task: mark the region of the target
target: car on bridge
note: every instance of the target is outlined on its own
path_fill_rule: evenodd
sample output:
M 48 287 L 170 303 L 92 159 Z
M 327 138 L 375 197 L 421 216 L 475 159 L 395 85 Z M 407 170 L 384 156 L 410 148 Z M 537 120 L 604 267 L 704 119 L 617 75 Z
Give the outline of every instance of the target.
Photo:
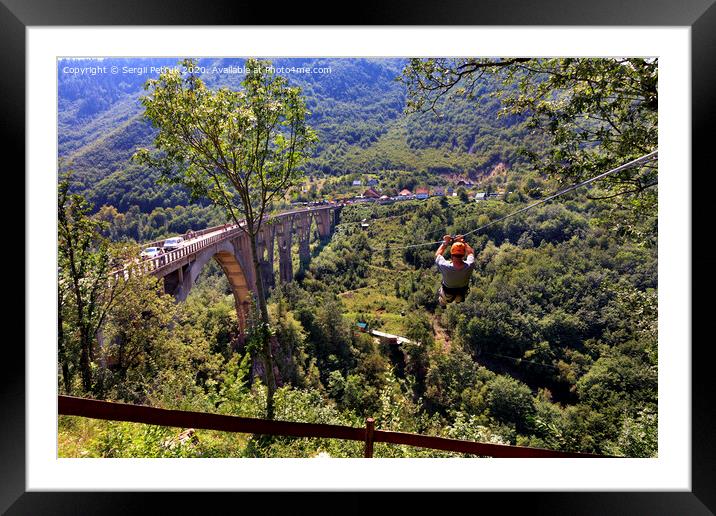
M 167 252 L 175 250 L 181 248 L 184 244 L 184 239 L 181 237 L 174 237 L 165 240 L 163 246 L 164 251 Z
M 143 259 L 155 258 L 163 254 L 162 247 L 147 247 L 140 253 L 140 257 Z

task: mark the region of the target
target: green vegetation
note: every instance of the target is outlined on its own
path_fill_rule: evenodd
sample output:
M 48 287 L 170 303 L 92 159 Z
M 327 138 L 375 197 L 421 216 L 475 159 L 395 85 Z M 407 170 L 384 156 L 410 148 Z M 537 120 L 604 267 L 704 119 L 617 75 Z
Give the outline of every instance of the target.
M 545 137 L 528 129 L 525 117 L 516 116 L 497 120 L 500 103 L 488 95 L 500 87 L 499 80 L 488 84 L 480 98 L 444 103 L 440 113 L 403 114 L 406 104 L 405 89 L 396 80 L 407 60 L 400 59 L 275 59 L 273 67 L 329 67 L 330 74 L 286 73 L 289 86 L 300 88 L 308 110 L 307 123 L 317 132 L 318 140 L 311 159 L 304 166 L 304 172 L 311 178 L 336 178 L 322 188 L 304 196 L 295 190 L 290 193 L 294 200 L 324 196 L 339 196 L 348 191 L 349 180 L 369 175 L 378 178 L 380 189 L 413 189 L 420 184 L 446 185 L 445 174 L 468 174 L 475 178 L 488 174 L 499 162 L 511 167 L 529 167 L 528 160 L 522 153 L 522 147 L 535 150 L 543 146 Z M 59 153 L 62 171 L 72 170 L 72 192 L 83 194 L 96 212 L 106 206 L 125 216 L 127 224 L 112 229 L 113 237 L 142 241 L 163 238 L 225 218 L 224 214 L 211 212 L 207 198 L 192 199 L 190 193 L 177 185 L 159 181 L 161 172 L 129 159 L 138 149 L 151 147 L 157 131 L 143 116 L 143 107 L 139 101 L 145 81 L 157 78 L 158 73 L 142 72 L 143 67 L 177 67 L 177 59 L 133 60 L 108 58 L 97 62 L 83 60 L 83 65 L 130 67 L 138 71 L 134 74 L 83 76 L 58 72 L 59 110 Z M 215 68 L 246 65 L 243 59 L 200 59 L 197 64 L 209 71 L 198 76 L 210 89 L 240 89 L 244 75 L 209 72 Z M 170 222 L 166 232 L 151 223 L 154 217 L 166 217 Z M 193 213 L 178 212 L 179 207 L 195 209 Z M 61 64 L 74 65 L 70 59 Z
M 563 205 L 543 206 L 520 220 L 495 225 L 490 234 L 475 240 L 479 264 L 467 302 L 441 311 L 435 308 L 436 274 L 391 252 L 391 270 L 384 267 L 380 243 L 389 235 L 402 234 L 401 218 L 388 219 L 364 232 L 346 225 L 314 259 L 302 279 L 273 291 L 269 308 L 283 352 L 277 357 L 281 377 L 288 383 L 276 391 L 276 418 L 362 426 L 364 417 L 375 417 L 379 428 L 439 435 L 473 436 L 499 442 L 575 451 L 650 456 L 656 453 L 656 252 L 585 222 L 596 217 L 605 207 L 580 195 Z M 235 352 L 236 336 L 225 330 L 236 326 L 233 302 L 217 269 L 208 271 L 185 304 L 175 305 L 182 328 L 163 337 L 185 357 L 164 371 L 154 369 L 152 388 L 126 387 L 125 392 L 113 391 L 109 398 L 148 403 L 152 405 L 261 417 L 266 391 L 259 383 L 249 386 L 246 356 Z M 237 456 L 312 456 L 324 451 L 332 456 L 360 456 L 358 444 L 313 440 L 279 439 L 269 444 L 239 437 L 198 431 L 199 442 L 184 452 L 194 456 L 217 456 L 234 449 Z M 455 202 L 440 210 L 457 228 L 467 227 L 466 221 L 503 209 L 502 202 L 492 201 L 466 207 Z M 405 346 L 400 354 L 353 329 L 356 321 L 368 322 L 371 327 L 404 335 L 420 344 Z M 105 422 L 92 427 L 93 441 L 118 431 L 133 443 L 120 453 L 131 454 L 147 436 L 143 428 Z M 428 219 L 441 202 L 432 199 L 408 216 L 407 225 L 421 231 L 415 239 L 427 238 Z M 377 447 L 376 456 L 445 456 L 434 451 Z M 174 435 L 158 429 L 152 445 L 158 457 L 171 453 L 159 445 Z M 364 206 L 343 209 L 346 220 L 363 214 Z M 447 334 L 440 341 L 433 330 L 435 319 Z M 83 452 L 101 456 L 92 443 Z M 642 318 L 623 317 L 638 310 Z M 68 440 L 74 429 L 61 430 Z
M 408 90 L 408 110 L 420 112 L 438 106 L 449 97 L 454 101 L 484 97 L 486 86 L 498 79 L 504 87 L 488 92 L 501 100 L 500 117 L 508 120 L 515 116 L 527 117 L 527 127 L 538 129 L 551 139 L 545 153 L 525 147 L 525 153 L 541 171 L 570 184 L 589 178 L 656 150 L 658 143 L 658 58 L 630 58 L 596 59 L 562 58 L 543 59 L 533 58 L 495 59 L 487 58 L 451 58 L 419 59 L 415 58 L 406 65 L 400 78 Z M 657 209 L 657 168 L 654 163 L 641 167 L 627 169 L 602 180 L 600 191 L 594 193 L 594 197 L 612 201 L 617 208 L 611 215 L 612 225 L 633 225 L 636 234 L 655 233 L 655 227 L 644 230 L 644 225 L 654 225 Z M 626 212 L 618 210 L 618 206 L 625 203 L 632 208 Z
M 459 98 L 440 96 L 433 112 L 399 115 L 417 93 L 392 80 L 410 65 L 420 72 L 422 63 L 399 60 L 310 60 L 310 64 L 337 67 L 328 79 L 298 77 L 319 141 L 315 156 L 302 168 L 305 192 L 296 187 L 275 203 L 273 210 L 285 209 L 287 200 L 348 197 L 364 192 L 366 178 L 378 179 L 377 189 L 394 194 L 404 188 L 454 186 L 453 171 L 478 183 L 480 191 L 505 193 L 497 200 L 473 201 L 474 187 L 454 188 L 456 195 L 384 204 L 358 203 L 343 207 L 336 231 L 326 243 L 312 231 L 310 264 L 295 263 L 295 280 L 267 292 L 266 305 L 277 375 L 275 393 L 258 380 L 255 341 L 262 331 L 257 308 L 245 339 L 239 336 L 233 295 L 218 264 L 207 265 L 184 303 L 174 303 L 153 280 L 139 276 L 117 285 L 96 280 L 137 251 L 134 243 L 225 221 L 225 213 L 210 204 L 189 204 L 187 193 L 175 186 L 157 184 L 160 174 L 120 160 L 108 167 L 87 145 L 111 150 L 131 124 L 101 142 L 88 132 L 123 116 L 129 93 L 117 92 L 81 109 L 88 133 L 78 129 L 64 140 L 60 149 L 78 169 L 60 189 L 60 287 L 58 386 L 62 393 L 169 408 L 263 418 L 272 398 L 274 419 L 362 426 L 366 417 L 376 418 L 376 428 L 481 441 L 635 457 L 657 456 L 657 244 L 655 189 L 625 190 L 626 182 L 643 178 L 630 174 L 574 192 L 468 236 L 477 264 L 465 302 L 440 309 L 435 295 L 440 281 L 433 264 L 438 240 L 445 234 L 464 234 L 558 190 L 563 183 L 628 159 L 629 141 L 572 147 L 581 136 L 561 126 L 613 99 L 614 115 L 629 117 L 614 85 L 626 78 L 648 80 L 650 62 L 624 75 L 625 64 L 541 61 L 543 67 L 563 66 L 573 79 L 600 73 L 611 87 L 608 98 L 591 98 L 577 82 L 552 83 L 543 77 L 501 67 Z M 271 457 L 361 457 L 362 443 L 327 439 L 271 438 L 200 430 L 184 435 L 181 429 L 60 417 L 58 438 L 61 457 Z M 511 101 L 513 92 L 533 93 L 536 86 L 542 94 L 561 87 L 575 103 L 557 122 L 558 132 L 530 133 L 534 109 Z M 376 457 L 451 457 L 459 454 L 378 443 Z M 643 137 L 648 151 L 652 120 L 648 105 L 634 107 L 630 137 Z M 582 167 L 561 174 L 544 165 L 562 145 L 585 154 L 562 155 Z M 387 344 L 358 329 L 357 323 L 412 340 L 400 346 Z M 81 94 L 60 99 L 74 115 L 60 118 L 65 125 L 80 112 Z M 207 88 L 230 85 L 230 76 L 205 76 Z M 542 155 L 520 153 L 557 137 Z M 507 81 L 502 99 L 493 97 L 498 81 Z M 73 88 L 100 88 L 90 79 Z M 552 103 L 542 116 L 561 114 Z M 514 112 L 497 120 L 502 110 Z
M 227 216 L 247 237 L 250 245 L 256 284 L 256 302 L 261 321 L 256 343 L 262 356 L 268 388 L 267 417 L 273 420 L 273 395 L 276 387 L 264 282 L 258 254 L 258 236 L 264 222 L 264 217 L 272 211 L 274 203 L 301 177 L 300 167 L 311 151 L 316 139 L 315 132 L 305 124 L 307 110 L 299 89 L 287 87 L 287 80 L 269 71 L 270 62 L 250 59 L 245 63 L 249 70 L 239 92 L 224 87 L 216 91 L 209 90 L 201 79 L 192 70 L 198 66 L 195 60 L 183 60 L 181 70 L 173 69 L 162 73 L 158 79 L 148 81 L 145 88 L 151 92 L 141 99 L 147 117 L 158 131 L 154 144 L 158 152 L 141 149 L 134 156 L 137 162 L 162 172 L 162 180 L 183 186 L 195 198 L 205 197 L 224 210 Z

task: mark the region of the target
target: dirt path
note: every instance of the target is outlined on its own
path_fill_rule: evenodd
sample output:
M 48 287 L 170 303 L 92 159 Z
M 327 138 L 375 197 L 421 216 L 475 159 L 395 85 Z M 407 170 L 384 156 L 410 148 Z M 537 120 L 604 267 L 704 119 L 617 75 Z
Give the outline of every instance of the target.
M 352 290 L 345 291 L 338 294 L 339 297 L 344 296 L 348 294 L 352 294 L 366 289 L 373 288 L 372 284 L 367 286 L 363 287 L 362 287 Z
M 450 337 L 445 330 L 440 324 L 437 316 L 433 315 L 431 319 L 432 319 L 432 325 L 436 343 L 441 344 L 443 349 L 446 353 L 450 351 L 451 343 Z

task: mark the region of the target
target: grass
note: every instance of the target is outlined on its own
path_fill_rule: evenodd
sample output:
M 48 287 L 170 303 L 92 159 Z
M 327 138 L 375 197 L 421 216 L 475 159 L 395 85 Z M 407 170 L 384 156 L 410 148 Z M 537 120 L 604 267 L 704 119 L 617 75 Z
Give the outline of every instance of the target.
M 155 457 L 171 458 L 188 457 L 244 457 L 250 436 L 245 434 L 200 429 L 196 429 L 196 442 L 170 447 L 167 443 L 186 429 L 124 422 L 98 420 L 71 416 L 58 416 L 58 458 Z
M 353 291 L 339 294 L 346 309 L 344 316 L 351 320 L 357 320 L 360 313 L 370 315 L 375 320 L 373 327 L 382 331 L 402 335 L 405 330 L 403 314 L 407 314 L 409 306 L 405 300 L 398 298 L 392 293 L 392 283 L 388 288 L 388 292 L 378 290 L 375 286 L 367 287 Z

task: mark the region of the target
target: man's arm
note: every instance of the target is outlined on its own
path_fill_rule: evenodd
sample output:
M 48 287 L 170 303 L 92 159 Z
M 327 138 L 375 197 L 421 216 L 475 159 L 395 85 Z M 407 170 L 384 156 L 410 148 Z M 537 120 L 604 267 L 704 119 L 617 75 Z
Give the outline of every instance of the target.
M 445 250 L 447 246 L 451 243 L 452 239 L 451 235 L 446 235 L 443 237 L 443 241 L 440 246 L 436 252 L 436 257 L 443 256 Z

